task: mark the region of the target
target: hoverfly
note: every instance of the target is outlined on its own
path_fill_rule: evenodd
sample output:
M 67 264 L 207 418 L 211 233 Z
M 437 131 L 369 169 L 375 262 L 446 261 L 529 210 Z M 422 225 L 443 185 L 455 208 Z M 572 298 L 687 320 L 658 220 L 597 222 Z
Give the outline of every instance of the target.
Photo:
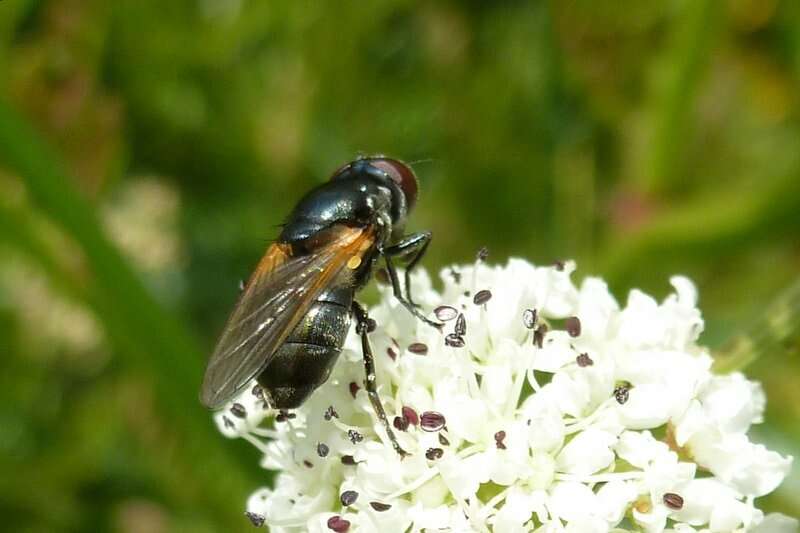
M 408 311 L 431 326 L 441 328 L 441 324 L 425 317 L 414 303 L 410 293 L 410 272 L 423 256 L 431 240 L 430 231 L 403 236 L 403 230 L 408 213 L 416 201 L 418 188 L 416 177 L 408 165 L 396 159 L 374 156 L 355 160 L 338 169 L 327 182 L 318 186 L 305 195 L 290 214 L 278 238 L 268 249 L 244 287 L 207 365 L 200 395 L 201 403 L 212 409 L 221 408 L 255 378 L 263 390 L 268 406 L 284 411 L 300 406 L 313 391 L 326 381 L 343 345 L 353 316 L 360 336 L 366 376 L 365 387 L 372 405 L 397 453 L 405 454 L 395 438 L 377 394 L 374 362 L 368 336 L 375 323 L 353 296 L 366 284 L 378 259 L 383 257 L 394 295 Z M 408 261 L 403 292 L 395 265 L 395 258 Z

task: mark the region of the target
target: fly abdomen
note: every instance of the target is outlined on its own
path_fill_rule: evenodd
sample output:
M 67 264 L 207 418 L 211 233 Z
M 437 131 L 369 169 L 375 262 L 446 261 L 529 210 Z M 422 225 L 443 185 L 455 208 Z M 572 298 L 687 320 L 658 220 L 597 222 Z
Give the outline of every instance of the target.
M 341 350 L 350 326 L 350 310 L 354 292 L 352 288 L 340 286 L 330 289 L 321 295 L 295 327 L 282 345 L 278 348 L 269 364 L 257 378 L 260 385 L 269 393 L 272 407 L 280 409 L 289 409 L 297 407 L 320 385 L 325 382 Z

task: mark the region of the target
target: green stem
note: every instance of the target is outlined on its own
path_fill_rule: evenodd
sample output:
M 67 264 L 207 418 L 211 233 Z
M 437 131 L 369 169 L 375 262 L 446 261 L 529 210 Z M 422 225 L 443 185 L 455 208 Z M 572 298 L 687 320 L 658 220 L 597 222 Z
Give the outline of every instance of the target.
M 715 355 L 714 371 L 721 373 L 728 373 L 742 369 L 759 359 L 764 360 L 787 354 L 796 355 L 800 350 L 800 279 L 778 296 L 744 331 L 727 342 Z

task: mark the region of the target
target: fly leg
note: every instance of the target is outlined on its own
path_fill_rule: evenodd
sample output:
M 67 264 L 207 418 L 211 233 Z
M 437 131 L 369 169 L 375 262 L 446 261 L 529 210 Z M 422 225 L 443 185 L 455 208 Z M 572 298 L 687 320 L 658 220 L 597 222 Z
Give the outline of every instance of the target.
M 408 455 L 399 444 L 392 430 L 385 412 L 377 392 L 376 383 L 377 377 L 375 371 L 374 358 L 368 338 L 368 333 L 374 329 L 375 325 L 374 321 L 368 316 L 366 310 L 357 302 L 353 300 L 352 307 L 352 311 L 356 319 L 356 331 L 359 335 L 361 339 L 363 360 L 366 374 L 365 385 L 366 390 L 371 403 L 376 414 L 382 423 L 394 449 L 401 458 Z
M 431 232 L 420 232 L 405 237 L 398 243 L 383 250 L 382 254 L 386 263 L 394 295 L 413 315 L 431 326 L 441 329 L 443 324 L 429 319 L 420 312 L 417 305 L 413 301 L 411 294 L 410 272 L 420 261 L 426 251 L 432 237 Z M 392 259 L 396 257 L 411 257 L 405 272 L 405 294 L 404 296 L 400 285 L 399 278 Z

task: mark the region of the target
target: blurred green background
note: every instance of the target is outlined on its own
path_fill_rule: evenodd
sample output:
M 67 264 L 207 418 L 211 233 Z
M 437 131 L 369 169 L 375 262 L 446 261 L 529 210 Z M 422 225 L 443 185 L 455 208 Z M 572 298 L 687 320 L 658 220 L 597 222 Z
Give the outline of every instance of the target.
M 243 511 L 246 495 L 268 479 L 250 445 L 220 437 L 196 397 L 203 364 L 244 279 L 297 197 L 355 154 L 387 153 L 415 163 L 423 191 L 410 230 L 431 229 L 436 237 L 425 262 L 431 269 L 471 259 L 482 244 L 499 263 L 512 254 L 540 263 L 575 257 L 582 275 L 604 275 L 621 301 L 632 286 L 665 296 L 670 273 L 686 273 L 697 281 L 707 325 L 703 343 L 729 354 L 728 369 L 749 362 L 747 373 L 763 382 L 769 397 L 766 421 L 753 437 L 784 453 L 800 455 L 800 364 L 797 357 L 800 290 L 789 291 L 800 275 L 800 5 L 795 0 L 730 0 L 514 2 L 330 2 L 231 0 L 1 0 L 0 19 L 0 529 L 7 531 L 247 531 Z M 760 502 L 764 509 L 800 515 L 800 477 L 795 473 L 778 492 Z M 725 343 L 741 331 L 759 334 L 753 345 Z

